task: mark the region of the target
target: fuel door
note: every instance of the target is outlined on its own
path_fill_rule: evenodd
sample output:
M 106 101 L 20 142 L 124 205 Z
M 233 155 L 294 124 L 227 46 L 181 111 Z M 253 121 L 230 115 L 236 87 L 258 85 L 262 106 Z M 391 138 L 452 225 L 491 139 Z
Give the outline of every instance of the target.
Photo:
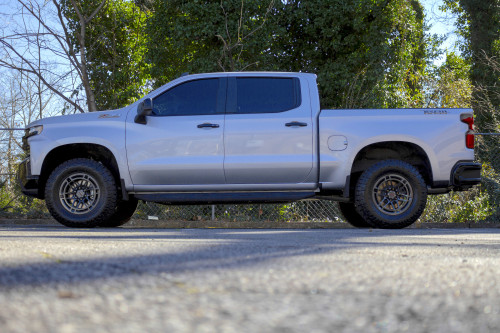
M 330 150 L 335 151 L 341 151 L 346 149 L 348 145 L 348 141 L 346 137 L 342 135 L 333 135 L 328 138 L 328 146 Z

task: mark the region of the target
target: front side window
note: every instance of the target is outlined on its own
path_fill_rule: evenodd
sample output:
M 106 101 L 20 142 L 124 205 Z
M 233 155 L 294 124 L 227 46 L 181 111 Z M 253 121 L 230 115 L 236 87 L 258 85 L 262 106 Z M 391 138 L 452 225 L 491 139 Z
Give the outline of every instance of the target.
M 217 114 L 217 99 L 219 87 L 219 79 L 214 79 L 206 79 L 190 81 L 178 85 L 172 88 L 153 99 L 153 114 L 159 116 L 176 116 Z
M 300 81 L 296 78 L 255 78 L 250 77 L 246 78 L 236 78 L 237 100 L 237 113 L 275 113 L 290 110 L 300 106 L 301 102 L 300 93 Z

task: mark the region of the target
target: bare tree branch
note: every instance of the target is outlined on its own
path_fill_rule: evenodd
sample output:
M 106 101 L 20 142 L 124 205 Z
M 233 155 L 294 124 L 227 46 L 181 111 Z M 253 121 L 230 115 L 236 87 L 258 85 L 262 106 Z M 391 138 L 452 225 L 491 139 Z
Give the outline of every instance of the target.
M 0 40 L 0 43 L 5 47 L 15 53 L 20 60 L 30 68 L 19 67 L 12 63 L 6 61 L 0 58 L 0 66 L 16 70 L 17 71 L 30 73 L 36 75 L 44 84 L 46 86 L 52 91 L 62 98 L 67 102 L 72 105 L 81 112 L 85 112 L 80 106 L 70 99 L 57 89 L 50 83 L 46 80 L 40 70 L 37 70 L 32 63 L 32 62 L 27 59 L 22 55 L 14 48 L 9 44 L 2 40 Z
M 21 31 L 8 34 L 0 37 L 0 44 L 5 54 L 0 59 L 0 66 L 24 73 L 37 76 L 36 83 L 39 94 L 42 90 L 42 84 L 79 112 L 85 111 L 77 100 L 67 94 L 68 89 L 61 86 L 64 80 L 72 86 L 71 91 L 75 91 L 76 78 L 80 81 L 85 93 L 87 108 L 91 112 L 97 110 L 94 93 L 89 77 L 86 57 L 88 48 L 86 44 L 86 30 L 89 24 L 106 5 L 108 0 L 102 0 L 91 12 L 87 17 L 78 5 L 79 0 L 70 0 L 70 7 L 78 17 L 79 31 L 73 32 L 69 30 L 67 18 L 58 0 L 46 0 L 42 2 L 35 0 L 16 0 L 22 10 L 15 15 L 20 15 L 19 26 Z M 59 64 L 69 65 L 71 70 L 64 74 L 52 72 L 43 60 L 47 53 L 53 55 L 52 59 L 60 59 Z M 45 16 L 50 5 L 54 10 L 57 20 L 52 20 Z M 41 94 L 38 98 L 38 109 L 43 109 Z M 37 25 L 33 27 L 29 26 L 33 21 Z M 27 19 L 28 16 L 35 19 L 31 21 Z
M 218 66 L 224 71 L 228 70 L 224 64 L 225 59 L 229 64 L 229 70 L 232 71 L 240 70 L 241 71 L 258 64 L 258 62 L 251 63 L 246 65 L 242 68 L 237 69 L 237 64 L 240 64 L 241 56 L 244 50 L 244 46 L 247 40 L 264 26 L 274 6 L 274 0 L 270 0 L 261 23 L 245 35 L 242 31 L 244 20 L 244 0 L 241 0 L 240 13 L 238 20 L 238 25 L 236 33 L 236 41 L 233 43 L 231 39 L 231 34 L 229 31 L 229 17 L 223 5 L 223 1 L 221 0 L 220 4 L 225 20 L 226 38 L 219 34 L 215 35 L 222 43 L 221 55 L 217 61 Z M 235 57 L 236 51 L 239 48 L 236 58 Z
M 87 24 L 90 23 L 90 22 L 102 8 L 107 2 L 107 0 L 103 0 L 100 4 L 91 15 L 87 18 L 85 23 Z

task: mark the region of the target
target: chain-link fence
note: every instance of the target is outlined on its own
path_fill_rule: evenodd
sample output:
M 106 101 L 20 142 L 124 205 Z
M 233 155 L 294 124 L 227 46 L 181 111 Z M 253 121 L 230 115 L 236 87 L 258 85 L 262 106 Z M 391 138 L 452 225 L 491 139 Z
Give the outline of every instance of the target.
M 304 200 L 296 202 L 281 204 L 196 205 L 171 206 L 145 202 L 140 202 L 134 217 L 136 219 L 197 221 L 202 220 L 231 221 L 264 221 L 339 222 L 343 221 L 336 202 L 321 200 Z M 477 159 L 483 163 L 483 183 L 466 192 L 454 192 L 446 194 L 428 197 L 428 205 L 420 220 L 422 222 L 457 222 L 480 221 L 500 221 L 500 133 L 483 133 L 477 135 Z M 16 164 L 22 157 L 21 143 L 22 131 L 14 131 L 0 130 L 0 182 L 0 217 L 17 218 L 50 218 L 43 202 L 22 195 L 13 175 L 15 171 Z
M 207 220 L 230 221 L 289 221 L 332 222 L 339 222 L 342 220 L 337 203 L 323 200 L 304 200 L 285 204 L 253 204 L 221 205 L 168 206 L 151 203 L 140 203 L 136 212 L 135 217 L 141 219 L 178 220 Z

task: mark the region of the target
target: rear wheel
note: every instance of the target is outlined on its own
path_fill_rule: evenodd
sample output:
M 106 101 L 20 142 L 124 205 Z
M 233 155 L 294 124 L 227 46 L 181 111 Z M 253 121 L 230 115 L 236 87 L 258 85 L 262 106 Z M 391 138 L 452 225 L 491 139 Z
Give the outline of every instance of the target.
M 344 217 L 345 220 L 351 225 L 357 228 L 369 228 L 372 226 L 366 222 L 360 214 L 356 211 L 354 203 L 339 202 L 339 207 L 341 212 Z
M 45 198 L 47 207 L 52 216 L 63 225 L 70 227 L 84 227 L 89 228 L 99 226 L 107 221 L 112 217 L 116 210 L 118 198 L 116 185 L 112 174 L 105 166 L 98 162 L 89 159 L 81 158 L 77 158 L 65 162 L 60 165 L 52 172 L 47 181 L 45 189 Z
M 356 186 L 355 193 L 355 204 L 357 211 L 370 226 L 377 228 L 394 229 L 407 227 L 416 221 L 422 213 L 425 207 L 427 199 L 427 185 L 417 169 L 408 163 L 398 160 L 385 160 L 377 163 L 362 173 Z

